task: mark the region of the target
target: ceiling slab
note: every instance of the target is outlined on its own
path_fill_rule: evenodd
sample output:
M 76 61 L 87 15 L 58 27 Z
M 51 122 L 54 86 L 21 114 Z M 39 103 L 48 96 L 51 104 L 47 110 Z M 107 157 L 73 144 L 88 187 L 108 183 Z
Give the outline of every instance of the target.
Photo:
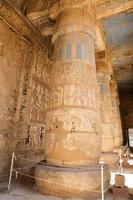
M 106 41 L 109 46 L 112 50 L 112 60 L 115 67 L 115 69 L 119 86 L 120 89 L 125 90 L 125 88 L 128 90 L 132 88 L 133 90 L 133 11 L 129 12 L 124 12 L 113 15 L 108 18 L 101 19 L 101 22 L 103 26 L 103 29 L 105 33 Z
M 97 18 L 101 19 L 102 18 L 106 18 L 119 13 L 132 10 L 133 8 L 133 0 L 95 0 L 95 4 L 96 10 Z
M 126 13 L 120 13 L 116 15 L 114 15 L 107 19 L 103 19 L 101 20 L 105 33 L 106 39 L 108 43 L 111 48 L 119 48 L 123 46 L 127 47 L 132 46 L 133 48 L 133 12 L 128 13 L 124 12 Z

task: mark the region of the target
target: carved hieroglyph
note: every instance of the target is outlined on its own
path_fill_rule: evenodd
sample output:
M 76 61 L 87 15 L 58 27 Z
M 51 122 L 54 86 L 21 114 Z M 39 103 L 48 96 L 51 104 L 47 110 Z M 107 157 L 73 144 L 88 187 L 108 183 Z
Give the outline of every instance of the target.
M 96 54 L 97 56 L 96 64 L 97 70 L 97 78 L 99 86 L 100 104 L 101 125 L 102 137 L 102 152 L 113 152 L 114 144 L 114 134 L 112 114 L 111 94 L 110 87 L 110 83 L 111 77 L 108 66 L 108 61 L 106 57 L 106 56 L 102 59 L 100 61 L 100 52 Z
M 40 151 L 40 150 L 44 151 L 44 138 L 46 130 L 45 115 L 46 111 L 49 110 L 50 104 L 49 84 L 50 80 L 50 62 L 45 51 L 41 46 L 36 44 L 34 50 L 34 51 L 31 56 L 28 53 L 28 61 L 26 58 L 26 61 L 22 76 L 22 91 L 20 104 L 20 108 L 21 112 L 19 112 L 18 117 L 19 119 L 20 117 L 20 125 L 19 123 L 20 131 L 20 136 L 17 147 L 18 148 L 22 150 L 24 149 L 25 151 L 29 150 Z

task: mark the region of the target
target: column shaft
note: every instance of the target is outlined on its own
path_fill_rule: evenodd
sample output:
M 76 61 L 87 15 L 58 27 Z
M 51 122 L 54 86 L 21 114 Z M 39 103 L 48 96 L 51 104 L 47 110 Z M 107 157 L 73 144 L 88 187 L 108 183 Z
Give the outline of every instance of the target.
M 110 86 L 111 90 L 112 106 L 113 119 L 114 129 L 114 148 L 120 148 L 121 144 L 122 146 L 123 140 L 123 135 L 122 130 L 121 119 L 120 115 L 119 102 L 119 98 L 117 90 L 117 86 L 114 80 L 113 82 L 111 82 Z
M 97 86 L 95 62 L 94 49 L 94 39 L 93 20 L 85 8 L 71 8 L 64 11 L 58 16 L 56 33 L 53 38 L 55 46 L 55 60 L 52 72 L 51 101 L 51 108 L 47 114 L 46 118 L 48 126 L 47 130 L 45 148 L 48 162 L 57 164 L 68 165 L 78 165 L 94 164 L 98 163 L 100 154 L 100 142 L 99 119 L 97 107 Z
M 104 58 L 103 59 L 99 59 L 100 55 L 100 52 L 96 54 L 97 56 L 96 62 L 97 70 L 97 78 L 99 87 L 100 101 L 100 106 L 101 122 L 102 140 L 102 152 L 113 152 L 114 144 L 114 136 L 113 127 L 112 110 L 111 98 L 110 83 L 111 77 L 108 66 L 108 61 L 105 55 L 106 55 L 106 52 L 103 52 L 104 56 Z
M 64 7 L 65 7 L 59 15 L 57 19 L 56 31 L 54 35 L 53 40 L 55 47 L 55 59 L 52 71 L 51 98 L 51 105 L 49 110 L 46 115 L 46 121 L 47 131 L 45 141 L 45 149 L 47 162 L 56 166 L 38 166 L 36 170 L 36 176 L 45 178 L 43 182 L 37 181 L 38 190 L 43 193 L 53 195 L 65 197 L 81 197 L 89 199 L 98 197 L 100 193 L 91 192 L 100 188 L 100 170 L 98 166 L 98 163 L 101 151 L 101 142 L 100 127 L 97 98 L 98 88 L 96 76 L 95 58 L 94 51 L 94 38 L 95 32 L 94 28 L 93 17 L 91 16 L 92 10 L 82 6 L 78 7 L 76 3 L 82 1 L 61 1 Z M 105 170 L 104 178 L 105 188 L 108 183 L 108 175 L 107 170 Z M 50 183 L 46 181 L 50 179 Z

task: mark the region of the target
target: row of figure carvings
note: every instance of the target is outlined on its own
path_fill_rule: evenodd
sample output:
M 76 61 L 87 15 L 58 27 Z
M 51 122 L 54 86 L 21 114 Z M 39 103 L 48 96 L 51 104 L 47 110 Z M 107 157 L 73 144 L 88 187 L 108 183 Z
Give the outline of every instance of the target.
M 28 124 L 30 125 L 26 125 L 23 130 L 22 137 L 22 141 L 21 143 L 22 149 L 23 147 L 27 149 L 28 148 L 34 148 L 39 149 L 44 147 L 44 143 L 45 129 L 45 125 L 41 125 L 35 124 L 36 125 L 32 124 Z
M 87 115 L 86 117 L 82 116 L 78 117 L 73 115 L 68 115 L 70 116 L 64 116 L 66 117 L 60 116 L 58 119 L 55 117 L 48 116 L 46 122 L 43 124 L 33 124 L 33 123 L 26 125 L 25 126 L 22 131 L 22 140 L 21 144 L 22 148 L 24 147 L 27 149 L 35 147 L 35 148 L 39 149 L 44 147 L 45 139 L 46 134 L 50 134 L 48 133 L 55 128 L 54 126 L 57 121 L 59 120 L 59 122 L 63 121 L 63 127 L 61 127 L 69 132 L 67 133 L 74 134 L 80 134 L 84 132 L 85 133 L 98 132 L 98 129 L 99 127 L 94 116 L 92 119 L 87 120 Z
M 78 62 L 71 65 L 68 63 L 63 66 L 59 65 L 54 66 L 52 79 L 56 82 L 55 87 L 49 88 L 49 84 L 50 74 L 47 70 L 47 66 L 48 64 L 43 57 L 44 53 L 39 50 L 33 64 L 31 80 L 30 85 L 30 111 L 29 118 L 30 122 L 23 131 L 22 136 L 23 140 L 22 145 L 28 148 L 33 146 L 41 148 L 44 144 L 45 139 L 45 135 L 47 131 L 52 130 L 54 125 L 55 121 L 63 121 L 63 127 L 71 133 L 75 132 L 79 133 L 80 132 L 99 132 L 99 127 L 96 123 L 96 118 L 95 114 L 92 118 L 83 115 L 79 116 L 73 115 L 66 115 L 64 119 L 61 115 L 57 119 L 53 116 L 52 118 L 49 114 L 47 117 L 45 116 L 48 110 L 57 107 L 65 106 L 69 106 L 74 107 L 74 106 L 82 108 L 86 107 L 90 109 L 92 108 L 96 108 L 97 104 L 95 101 L 96 90 L 92 88 L 89 91 L 88 89 L 90 86 L 92 77 L 90 77 L 90 80 L 82 80 L 86 82 L 86 88 L 84 84 L 80 83 L 77 85 L 75 85 L 75 81 L 80 80 L 82 75 L 78 71 L 84 71 L 80 67 L 84 67 L 80 63 L 78 66 Z M 73 83 L 69 84 L 69 80 L 66 79 L 71 77 L 71 73 L 74 78 Z M 101 89 L 104 94 L 108 89 L 102 85 Z M 89 71 L 92 69 L 87 66 Z M 65 84 L 62 85 L 61 82 L 63 83 L 65 80 Z M 44 125 L 38 125 L 39 122 Z M 69 76 L 66 74 L 69 73 Z M 57 78 L 60 77 L 60 79 Z
M 39 84 L 38 82 L 34 81 L 32 83 L 31 101 L 31 105 L 32 109 L 37 108 L 43 111 L 45 111 L 49 109 L 49 108 L 58 107 L 63 106 L 61 105 L 68 106 L 86 107 L 91 108 L 96 108 L 95 95 L 95 91 L 90 90 L 90 91 L 85 88 L 84 89 L 82 85 L 76 85 L 78 86 L 73 85 L 61 87 L 61 86 L 56 87 L 52 88 L 51 97 L 50 96 L 48 88 L 43 85 L 44 84 Z

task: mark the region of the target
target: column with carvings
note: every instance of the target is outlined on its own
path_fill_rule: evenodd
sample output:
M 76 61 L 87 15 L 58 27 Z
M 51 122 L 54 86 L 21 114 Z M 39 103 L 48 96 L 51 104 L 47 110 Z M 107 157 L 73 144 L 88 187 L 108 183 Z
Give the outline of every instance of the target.
M 123 143 L 123 136 L 121 120 L 120 111 L 120 107 L 119 109 L 120 103 L 119 98 L 118 87 L 115 73 L 114 68 L 112 61 L 112 53 L 110 49 L 108 49 L 109 55 L 110 55 L 109 60 L 109 65 L 111 76 L 110 88 L 111 92 L 112 111 L 114 130 L 114 151 L 118 152 L 120 148 Z
M 110 87 L 111 75 L 109 70 L 108 61 L 108 56 L 107 51 L 96 52 L 96 59 L 97 77 L 99 87 L 100 105 L 101 126 L 102 140 L 102 157 L 101 157 L 105 162 L 109 163 L 112 156 L 112 154 L 114 147 L 114 134 L 112 114 L 111 94 Z
M 97 96 L 98 89 L 96 75 L 94 48 L 95 27 L 93 17 L 92 9 L 89 1 L 71 1 L 61 0 L 61 10 L 57 17 L 56 30 L 53 39 L 55 47 L 54 56 L 55 58 L 51 76 L 52 76 L 51 91 L 51 105 L 49 110 L 46 115 L 47 132 L 46 133 L 45 144 L 46 160 L 49 166 L 38 166 L 36 170 L 36 176 L 44 178 L 44 182 L 37 180 L 38 189 L 41 193 L 65 197 L 96 197 L 100 195 L 100 193 L 91 192 L 100 189 L 100 171 L 98 165 L 101 149 L 101 140 Z M 107 183 L 107 174 L 105 173 L 104 181 Z
M 111 82 L 110 85 L 111 92 L 112 104 L 113 121 L 114 127 L 114 150 L 119 150 L 121 145 L 123 144 L 123 138 L 122 127 L 120 114 L 119 103 L 120 105 L 118 92 L 117 85 L 117 84 L 115 80 Z

